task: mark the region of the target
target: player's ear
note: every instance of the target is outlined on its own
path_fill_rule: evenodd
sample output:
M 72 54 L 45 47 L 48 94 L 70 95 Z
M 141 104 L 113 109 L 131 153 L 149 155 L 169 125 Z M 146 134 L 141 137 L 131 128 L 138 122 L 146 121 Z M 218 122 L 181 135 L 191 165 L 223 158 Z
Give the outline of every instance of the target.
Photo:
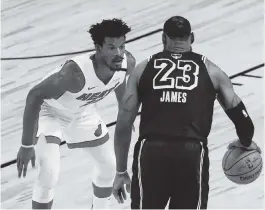
M 191 36 L 191 43 L 192 45 L 195 39 L 194 33 L 192 31 Z
M 100 52 L 102 47 L 98 44 L 95 44 L 95 48 L 96 52 Z
M 166 44 L 166 34 L 164 33 L 162 33 L 162 41 L 165 46 Z

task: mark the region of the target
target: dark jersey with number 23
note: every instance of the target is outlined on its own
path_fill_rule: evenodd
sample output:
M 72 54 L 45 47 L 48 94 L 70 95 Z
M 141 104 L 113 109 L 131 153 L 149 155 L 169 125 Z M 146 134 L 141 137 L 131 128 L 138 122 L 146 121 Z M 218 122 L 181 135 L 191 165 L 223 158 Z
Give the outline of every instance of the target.
M 184 137 L 194 138 L 206 143 L 211 128 L 214 102 L 216 97 L 216 92 L 212 83 L 205 65 L 205 56 L 200 55 L 193 52 L 178 53 L 178 54 L 163 51 L 152 56 L 149 61 L 139 81 L 139 98 L 142 103 L 141 119 L 140 126 L 140 139 L 146 138 L 151 136 Z

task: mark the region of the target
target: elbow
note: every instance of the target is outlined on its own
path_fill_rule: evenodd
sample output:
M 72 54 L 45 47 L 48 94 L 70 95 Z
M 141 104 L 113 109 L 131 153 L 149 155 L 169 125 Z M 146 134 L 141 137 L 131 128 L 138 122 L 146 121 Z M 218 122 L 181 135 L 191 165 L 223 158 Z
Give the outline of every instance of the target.
M 27 96 L 26 101 L 26 106 L 28 107 L 37 108 L 37 109 L 41 107 L 39 106 L 41 106 L 43 102 L 43 98 L 40 95 L 38 90 L 34 88 L 30 90 Z

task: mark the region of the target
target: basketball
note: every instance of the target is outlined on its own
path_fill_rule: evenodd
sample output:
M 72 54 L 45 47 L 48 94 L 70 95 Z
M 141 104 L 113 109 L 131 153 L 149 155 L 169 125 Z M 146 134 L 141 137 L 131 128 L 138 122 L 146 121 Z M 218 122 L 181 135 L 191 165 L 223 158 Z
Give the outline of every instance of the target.
M 234 147 L 236 148 L 228 149 L 226 152 L 222 160 L 222 166 L 224 173 L 228 179 L 235 183 L 240 184 L 247 184 L 251 183 L 257 179 L 260 175 L 262 170 L 262 167 L 263 163 L 261 154 L 257 151 L 256 150 L 248 151 L 246 149 L 242 148 Z

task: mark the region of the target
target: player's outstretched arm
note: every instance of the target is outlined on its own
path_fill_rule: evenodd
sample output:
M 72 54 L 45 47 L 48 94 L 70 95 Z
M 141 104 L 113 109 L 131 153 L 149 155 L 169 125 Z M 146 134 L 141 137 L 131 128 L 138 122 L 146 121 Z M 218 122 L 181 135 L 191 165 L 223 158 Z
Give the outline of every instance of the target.
M 79 71 L 79 66 L 72 61 L 68 61 L 70 62 L 65 63 L 61 70 L 58 72 L 53 74 L 32 88 L 29 92 L 26 99 L 26 103 L 24 111 L 23 121 L 23 125 L 22 144 L 25 145 L 32 145 L 34 137 L 34 129 L 37 122 L 39 116 L 39 112 L 42 104 L 45 99 L 57 99 L 61 96 L 68 90 L 74 75 L 75 69 Z
M 254 126 L 252 121 L 248 113 L 244 104 L 234 91 L 233 86 L 231 82 L 229 77 L 217 66 L 208 60 L 208 70 L 212 79 L 214 85 L 217 91 L 217 98 L 220 104 L 223 108 L 227 115 L 235 125 L 237 134 L 240 140 L 240 142 L 243 146 L 247 147 L 251 145 L 252 140 L 254 133 Z
M 17 156 L 17 165 L 18 177 L 20 178 L 23 171 L 23 177 L 25 177 L 27 172 L 27 167 L 30 160 L 33 168 L 35 165 L 35 151 L 33 146 L 35 137 L 34 135 L 39 115 L 39 112 L 42 104 L 45 99 L 58 99 L 62 95 L 68 90 L 71 90 L 69 86 L 75 81 L 75 72 L 78 72 L 79 68 L 78 65 L 71 61 L 65 63 L 65 64 L 59 72 L 53 74 L 32 88 L 29 92 L 26 99 L 26 104 L 24 112 L 23 122 L 22 145 L 19 150 Z

